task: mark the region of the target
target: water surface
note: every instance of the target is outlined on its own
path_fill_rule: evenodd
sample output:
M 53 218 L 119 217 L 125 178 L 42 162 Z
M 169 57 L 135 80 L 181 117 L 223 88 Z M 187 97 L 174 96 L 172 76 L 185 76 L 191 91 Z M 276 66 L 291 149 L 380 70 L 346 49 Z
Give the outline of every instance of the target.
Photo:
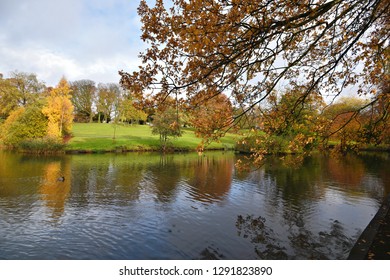
M 74 155 L 41 157 L 0 152 L 0 259 L 345 259 L 357 238 L 375 214 L 384 198 L 390 192 L 390 160 L 388 154 L 369 154 L 339 159 L 319 156 L 314 156 L 300 163 L 293 157 L 282 160 L 276 157 L 270 157 L 262 168 L 249 172 L 237 172 L 235 165 L 238 156 L 233 153 L 180 154 L 170 155 L 128 153 L 124 154 Z M 65 177 L 64 183 L 56 180 L 61 176 Z

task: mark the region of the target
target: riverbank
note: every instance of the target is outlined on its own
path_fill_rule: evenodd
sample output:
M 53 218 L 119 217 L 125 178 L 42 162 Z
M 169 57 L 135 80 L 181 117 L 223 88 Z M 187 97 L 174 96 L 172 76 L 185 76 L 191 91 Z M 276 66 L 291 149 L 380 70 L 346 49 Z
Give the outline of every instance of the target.
M 152 135 L 150 127 L 146 125 L 119 125 L 91 123 L 86 124 L 80 123 L 75 123 L 72 130 L 73 136 L 68 142 L 65 151 L 67 153 L 94 153 L 117 152 L 146 151 L 161 151 L 160 144 L 159 135 Z M 172 138 L 167 150 L 176 151 L 195 151 L 201 140 L 195 136 L 194 131 L 190 128 L 183 128 L 183 136 L 178 138 Z M 204 148 L 207 150 L 233 150 L 239 136 L 234 134 L 228 133 L 225 137 L 221 138 L 219 143 L 214 142 Z
M 390 194 L 387 198 L 383 203 L 377 213 L 363 232 L 354 246 L 351 251 L 348 259 L 353 260 L 386 260 L 390 259 Z

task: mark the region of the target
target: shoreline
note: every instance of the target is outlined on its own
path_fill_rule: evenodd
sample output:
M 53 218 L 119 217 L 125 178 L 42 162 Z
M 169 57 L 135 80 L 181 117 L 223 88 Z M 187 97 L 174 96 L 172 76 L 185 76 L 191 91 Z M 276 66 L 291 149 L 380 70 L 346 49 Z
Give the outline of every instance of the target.
M 352 248 L 348 257 L 348 260 L 386 260 L 390 259 L 390 195 L 388 195 L 373 218 L 364 230 Z
M 126 149 L 128 148 L 121 149 L 121 148 L 113 150 L 85 150 L 79 149 L 71 150 L 71 149 L 62 151 L 65 154 L 95 154 L 116 153 L 124 153 L 145 152 L 158 152 L 173 153 L 194 152 L 198 152 L 196 149 L 192 148 L 183 148 L 177 147 L 169 148 L 164 151 L 160 149 L 152 148 L 147 148 L 141 147 L 138 149 Z M 202 151 L 233 151 L 238 152 L 233 148 L 234 149 L 225 148 L 206 148 Z
M 45 151 L 24 150 L 10 149 L 4 146 L 0 146 L 0 150 L 4 151 L 8 151 L 29 154 L 45 155 L 46 154 L 94 154 L 117 153 L 147 152 L 179 153 L 188 152 L 200 152 L 196 148 L 184 147 L 168 147 L 165 151 L 160 148 L 151 146 L 150 147 L 144 146 L 139 146 L 132 148 L 123 147 L 119 146 L 114 149 L 69 149 L 66 148 L 62 150 L 54 151 L 49 150 Z M 226 147 L 217 147 L 205 148 L 201 151 L 230 151 L 235 152 L 239 154 L 246 154 L 248 155 L 253 153 L 241 150 L 234 147 Z M 358 150 L 358 152 L 377 152 L 390 153 L 390 147 L 363 147 Z M 276 153 L 271 153 L 267 155 L 290 155 L 299 154 L 301 153 L 283 152 Z M 312 152 L 319 152 L 319 150 L 315 150 Z

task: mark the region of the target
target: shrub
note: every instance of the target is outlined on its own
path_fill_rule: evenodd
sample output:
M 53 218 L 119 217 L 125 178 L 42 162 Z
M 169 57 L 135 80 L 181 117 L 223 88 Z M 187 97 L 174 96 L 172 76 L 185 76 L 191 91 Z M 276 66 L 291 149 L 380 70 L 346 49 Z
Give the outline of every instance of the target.
M 18 148 L 19 144 L 23 141 L 34 139 L 42 138 L 46 135 L 47 127 L 47 118 L 42 114 L 40 106 L 31 106 L 26 108 L 20 108 L 12 112 L 5 122 L 1 125 L 1 137 L 3 141 L 4 145 L 13 148 Z
M 24 152 L 31 153 L 43 154 L 52 153 L 58 153 L 64 151 L 66 144 L 60 141 L 56 138 L 50 137 L 44 137 L 46 138 L 30 139 L 24 140 L 19 143 L 18 146 L 19 149 Z

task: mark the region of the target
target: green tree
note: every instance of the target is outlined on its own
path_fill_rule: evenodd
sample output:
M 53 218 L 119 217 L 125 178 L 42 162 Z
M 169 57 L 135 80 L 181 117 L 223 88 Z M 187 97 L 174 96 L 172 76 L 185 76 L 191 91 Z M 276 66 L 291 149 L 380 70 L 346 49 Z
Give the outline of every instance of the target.
M 45 89 L 45 85 L 37 80 L 36 74 L 31 73 L 17 72 L 16 71 L 12 73 L 10 78 L 6 79 L 2 77 L 0 79 L 0 118 L 7 118 L 11 112 L 19 107 L 24 107 L 28 105 L 33 103 L 41 96 Z
M 120 86 L 114 83 L 109 83 L 105 84 L 101 83 L 98 85 L 97 94 L 97 108 L 98 112 L 103 114 L 103 122 L 109 122 L 116 107 L 115 107 L 117 99 L 120 95 Z M 99 115 L 98 121 L 100 121 L 100 117 Z
M 1 138 L 4 144 L 9 147 L 18 148 L 21 143 L 25 141 L 30 141 L 44 137 L 47 133 L 47 127 L 48 121 L 46 117 L 42 112 L 43 104 L 37 102 L 27 107 L 21 107 L 13 111 L 12 112 L 1 127 Z
M 76 118 L 81 120 L 86 121 L 92 122 L 93 118 L 93 105 L 95 101 L 96 97 L 96 89 L 95 82 L 91 80 L 79 80 L 71 83 L 72 95 L 72 102 L 74 107 Z
M 182 134 L 180 121 L 177 112 L 174 108 L 170 107 L 163 110 L 165 111 L 160 111 L 155 114 L 153 119 L 152 134 L 156 134 L 160 136 L 160 142 L 162 150 L 164 151 L 167 149 L 167 145 L 170 137 L 180 137 Z
M 5 119 L 9 116 L 11 112 L 17 108 L 17 100 L 16 102 L 15 96 L 17 96 L 18 92 L 16 87 L 12 85 L 9 79 L 0 79 L 0 119 Z
M 120 102 L 119 106 L 119 110 L 120 118 L 122 122 L 128 122 L 131 124 L 135 123 L 146 122 L 148 115 L 143 111 L 139 109 L 134 106 L 134 103 L 131 97 L 132 96 L 124 96 L 123 100 Z
M 316 127 L 316 118 L 320 113 L 325 104 L 320 93 L 317 91 L 311 91 L 309 95 L 305 96 L 305 101 L 300 100 L 302 97 L 302 92 L 306 92 L 306 87 L 297 85 L 296 86 L 288 88 L 279 96 L 275 93 L 269 94 L 268 102 L 268 106 L 261 110 L 262 126 L 264 131 L 270 134 L 274 134 L 280 136 L 295 135 L 303 132 L 308 133 L 318 131 Z
M 17 90 L 17 94 L 14 98 L 14 102 L 19 106 L 25 106 L 32 103 L 44 92 L 45 88 L 44 83 L 38 81 L 36 74 L 32 73 L 27 73 L 14 71 L 11 75 L 10 82 Z

